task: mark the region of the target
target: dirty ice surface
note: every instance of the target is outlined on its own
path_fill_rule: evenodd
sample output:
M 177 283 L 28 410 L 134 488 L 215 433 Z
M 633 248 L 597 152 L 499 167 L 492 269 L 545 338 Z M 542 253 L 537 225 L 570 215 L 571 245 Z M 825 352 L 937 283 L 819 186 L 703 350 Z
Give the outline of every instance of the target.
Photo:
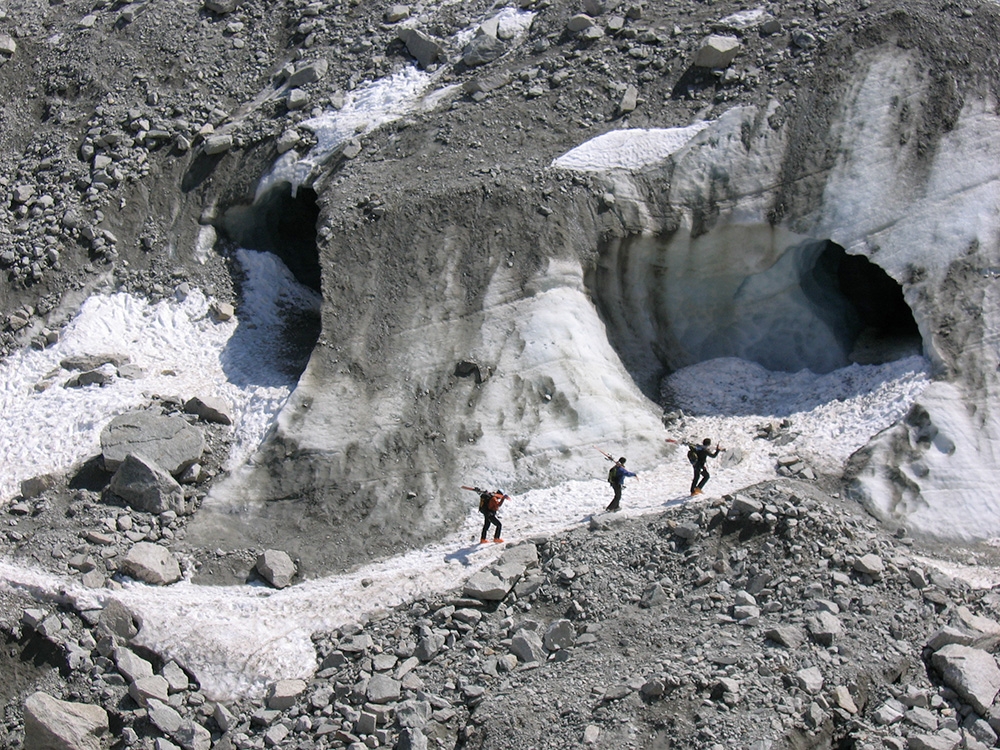
M 296 284 L 272 255 L 242 252 L 248 280 L 236 322 L 216 323 L 208 314 L 209 301 L 199 292 L 153 304 L 122 294 L 92 297 L 50 349 L 17 353 L 0 363 L 0 453 L 6 462 L 0 492 L 5 501 L 15 495 L 20 479 L 68 467 L 98 452 L 99 430 L 117 413 L 147 404 L 152 394 L 224 396 L 233 407 L 235 441 L 232 468 L 254 451 L 295 383 L 279 366 L 283 310 L 314 307 L 319 300 Z M 499 555 L 505 545 L 477 544 L 481 520 L 471 495 L 468 515 L 460 529 L 442 542 L 350 571 L 277 591 L 258 586 L 206 587 L 183 581 L 165 588 L 126 582 L 120 590 L 83 590 L 75 580 L 0 560 L 0 583 L 24 589 L 40 599 L 69 597 L 86 609 L 114 597 L 131 607 L 144 621 L 140 640 L 165 658 L 174 658 L 190 670 L 213 700 L 260 694 L 268 681 L 311 675 L 317 666 L 310 635 L 317 630 L 330 629 L 419 596 L 451 589 Z M 871 436 L 900 417 L 927 382 L 926 361 L 914 358 L 879 366 L 856 366 L 825 375 L 770 373 L 740 360 L 708 361 L 674 374 L 667 385 L 688 414 L 681 431 L 663 436 L 691 440 L 710 436 L 730 450 L 712 464 L 707 496 L 720 495 L 774 476 L 776 451 L 795 452 L 819 469 L 833 469 Z M 594 451 L 593 477 L 515 496 L 503 509 L 504 535 L 511 541 L 562 531 L 584 523 L 610 501 L 606 461 Z M 574 169 L 640 168 L 679 148 L 706 125 L 700 122 L 679 131 L 615 131 L 590 144 L 564 165 Z M 341 122 L 333 112 L 317 132 L 325 145 L 404 111 L 425 93 L 427 81 L 410 68 L 386 86 L 360 91 L 345 106 Z M 625 491 L 621 515 L 639 515 L 686 503 L 691 470 L 682 452 L 665 445 L 663 462 L 642 467 Z M 105 388 L 66 389 L 59 361 L 72 353 L 126 352 L 147 374 L 137 381 L 118 379 Z M 789 419 L 798 438 L 780 449 L 755 438 L 757 424 L 775 417 Z M 289 158 L 285 179 L 295 182 L 326 156 L 322 148 L 301 164 Z M 603 445 L 611 454 L 627 454 L 628 445 Z

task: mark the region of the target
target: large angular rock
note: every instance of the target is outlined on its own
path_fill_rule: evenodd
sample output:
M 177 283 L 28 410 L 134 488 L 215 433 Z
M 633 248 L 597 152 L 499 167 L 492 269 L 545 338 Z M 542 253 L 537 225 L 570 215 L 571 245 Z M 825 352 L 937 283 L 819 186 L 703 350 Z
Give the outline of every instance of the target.
M 194 509 L 193 502 L 188 501 L 185 497 L 183 488 L 170 474 L 145 457 L 129 453 L 125 458 L 112 478 L 108 488 L 130 507 L 148 513 L 158 514 L 168 511 L 173 511 L 179 515 L 186 515 L 192 513 Z
M 149 700 L 153 699 L 158 700 L 164 703 L 168 702 L 168 692 L 169 686 L 165 678 L 160 675 L 153 675 L 133 681 L 129 687 L 129 694 L 137 704 L 144 707 L 148 705 Z
M 191 397 L 183 406 L 186 413 L 197 415 L 201 419 L 208 422 L 226 425 L 232 425 L 231 407 L 221 398 L 210 396 Z
M 258 556 L 255 567 L 256 571 L 271 585 L 280 589 L 289 586 L 296 572 L 296 566 L 288 554 L 280 550 L 266 550 Z
M 124 413 L 111 420 L 101 433 L 100 441 L 105 468 L 109 471 L 116 471 L 129 454 L 140 455 L 175 476 L 200 459 L 204 448 L 204 437 L 200 429 L 192 426 L 180 417 L 160 415 L 142 411 Z
M 59 474 L 49 473 L 22 480 L 20 484 L 20 493 L 22 498 L 27 499 L 32 499 L 55 487 L 59 483 L 60 479 Z
M 522 574 L 524 569 L 518 566 L 494 566 L 488 569 L 479 571 L 466 582 L 463 595 L 486 601 L 500 601 L 504 599 L 517 582 Z
M 205 0 L 204 7 L 208 10 L 221 15 L 232 13 L 242 2 L 242 0 Z
M 207 729 L 196 722 L 191 720 L 185 720 L 173 734 L 173 738 L 178 742 L 183 750 L 210 750 L 212 743 L 211 733 Z
M 64 358 L 60 362 L 61 367 L 69 371 L 90 371 L 95 370 L 107 364 L 112 364 L 115 368 L 119 368 L 131 362 L 129 355 L 110 354 L 79 355 L 75 355 Z
M 511 640 L 510 651 L 522 661 L 527 663 L 532 662 L 545 662 L 545 650 L 541 639 L 535 631 L 522 628 L 515 634 Z
M 843 631 L 843 627 L 839 619 L 834 615 L 829 612 L 823 611 L 814 616 L 807 618 L 806 625 L 812 639 L 817 643 L 823 646 L 828 647 L 833 645 L 836 638 L 841 635 Z
M 790 649 L 797 649 L 803 644 L 805 639 L 802 631 L 798 628 L 791 626 L 777 626 L 766 631 L 764 635 L 768 639 L 778 644 Z
M 729 36 L 709 35 L 702 43 L 695 55 L 693 66 L 716 69 L 728 67 L 732 62 L 740 50 L 741 45 L 738 38 Z
M 139 631 L 141 627 L 141 621 L 124 605 L 116 599 L 110 599 L 101 611 L 97 621 L 100 627 L 117 635 L 126 640 L 133 638 Z
M 521 544 L 506 550 L 494 565 L 473 575 L 465 584 L 464 595 L 486 601 L 498 601 L 504 598 L 523 575 L 528 567 L 537 563 L 538 557 L 537 547 L 532 544 Z
M 431 37 L 415 29 L 409 28 L 403 28 L 398 31 L 397 36 L 405 45 L 409 54 L 415 58 L 421 67 L 425 68 L 435 63 L 443 55 L 443 47 Z
M 292 679 L 288 680 L 280 680 L 269 686 L 266 697 L 267 708 L 274 710 L 284 710 L 290 708 L 295 702 L 298 697 L 306 690 L 307 686 L 305 681 L 298 679 Z
M 158 729 L 163 733 L 171 736 L 180 729 L 184 720 L 177 711 L 170 706 L 154 699 L 148 700 L 147 713 L 149 721 Z
M 121 675 L 129 682 L 133 682 L 154 676 L 152 664 L 139 656 L 129 649 L 122 647 L 116 647 L 112 653 L 116 667 Z
M 383 704 L 393 702 L 399 699 L 401 692 L 401 683 L 385 674 L 376 674 L 371 677 L 368 683 L 366 694 L 369 701 L 376 704 Z
M 986 715 L 1000 690 L 1000 668 L 992 654 L 985 651 L 957 644 L 949 644 L 934 653 L 931 658 L 932 665 L 938 670 L 944 682 L 981 715 Z
M 102 750 L 102 739 L 109 730 L 108 715 L 104 709 L 95 705 L 65 702 L 40 691 L 28 696 L 24 705 L 24 750 Z
M 286 82 L 287 88 L 294 88 L 309 84 L 320 80 L 327 74 L 329 63 L 325 58 L 320 58 L 316 60 L 303 63 L 299 65 Z
M 469 67 L 473 67 L 485 64 L 494 60 L 501 56 L 506 50 L 505 44 L 495 37 L 486 34 L 482 34 L 473 38 L 463 51 L 462 62 Z
M 574 645 L 576 638 L 576 630 L 572 623 L 566 619 L 560 619 L 551 623 L 546 630 L 543 639 L 543 647 L 549 651 L 554 651 L 562 649 L 570 648 Z
M 178 562 L 167 549 L 159 545 L 147 542 L 139 542 L 132 547 L 122 562 L 121 572 L 144 582 L 156 585 L 166 585 L 180 580 L 181 574 Z

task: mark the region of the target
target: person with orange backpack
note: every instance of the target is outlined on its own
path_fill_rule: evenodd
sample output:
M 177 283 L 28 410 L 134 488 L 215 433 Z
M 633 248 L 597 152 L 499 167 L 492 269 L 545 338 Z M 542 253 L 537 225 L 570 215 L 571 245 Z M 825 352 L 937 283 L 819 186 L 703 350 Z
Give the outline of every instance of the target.
M 505 542 L 501 537 L 501 523 L 496 514 L 509 496 L 499 489 L 492 492 L 476 487 L 463 487 L 463 489 L 470 489 L 480 494 L 479 511 L 484 517 L 484 523 L 481 534 L 480 543 L 487 543 L 489 527 L 496 526 L 492 542 L 501 543 Z

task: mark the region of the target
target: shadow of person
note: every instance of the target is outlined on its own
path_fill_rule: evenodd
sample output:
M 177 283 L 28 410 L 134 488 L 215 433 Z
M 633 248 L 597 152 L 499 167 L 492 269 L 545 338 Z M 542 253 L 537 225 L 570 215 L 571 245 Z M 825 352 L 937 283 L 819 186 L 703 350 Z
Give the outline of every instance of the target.
M 446 554 L 444 558 L 445 562 L 449 563 L 453 561 L 458 561 L 464 566 L 468 566 L 471 564 L 470 559 L 471 554 L 479 549 L 481 546 L 477 543 L 459 549 L 453 552 Z

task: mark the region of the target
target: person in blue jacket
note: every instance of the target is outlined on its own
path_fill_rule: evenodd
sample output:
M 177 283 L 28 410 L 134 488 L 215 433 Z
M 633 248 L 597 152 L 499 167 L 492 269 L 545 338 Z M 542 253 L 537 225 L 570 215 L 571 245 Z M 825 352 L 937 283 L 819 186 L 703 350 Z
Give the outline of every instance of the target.
M 621 498 L 623 487 L 625 477 L 635 477 L 636 474 L 625 469 L 626 457 L 620 457 L 609 472 L 608 480 L 612 487 L 614 492 L 613 499 L 606 509 L 606 511 L 619 511 Z

